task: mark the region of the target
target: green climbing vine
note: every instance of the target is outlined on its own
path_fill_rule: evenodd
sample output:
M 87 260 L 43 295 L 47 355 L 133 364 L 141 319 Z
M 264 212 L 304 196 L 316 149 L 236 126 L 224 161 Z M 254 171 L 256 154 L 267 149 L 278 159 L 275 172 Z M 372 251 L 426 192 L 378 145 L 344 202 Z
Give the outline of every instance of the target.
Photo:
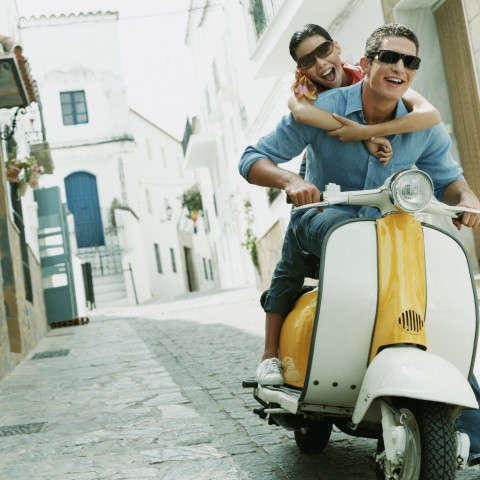
M 247 228 L 245 232 L 243 245 L 249 253 L 252 261 L 255 267 L 259 270 L 259 262 L 257 246 L 257 238 L 250 227 L 253 223 L 253 214 L 251 202 L 248 199 L 244 201 L 244 209 L 247 221 Z

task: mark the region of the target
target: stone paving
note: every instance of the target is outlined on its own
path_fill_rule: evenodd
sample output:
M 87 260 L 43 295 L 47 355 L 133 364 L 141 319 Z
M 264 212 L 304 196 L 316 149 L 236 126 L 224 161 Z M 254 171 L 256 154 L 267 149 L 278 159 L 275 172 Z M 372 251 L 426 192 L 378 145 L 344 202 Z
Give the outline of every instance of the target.
M 299 451 L 290 432 L 268 425 L 250 411 L 256 404 L 249 391 L 241 388 L 241 380 L 251 377 L 263 343 L 263 314 L 258 306 L 258 293 L 253 289 L 239 289 L 207 295 L 193 295 L 177 301 L 101 310 L 91 313 L 89 325 L 52 330 L 28 359 L 0 382 L 0 480 L 26 479 L 75 480 L 121 479 L 204 480 L 372 480 L 376 477 L 371 456 L 376 444 L 372 440 L 357 439 L 334 431 L 331 441 L 321 455 L 306 456 Z M 480 479 L 480 469 L 468 469 L 457 474 L 458 479 Z

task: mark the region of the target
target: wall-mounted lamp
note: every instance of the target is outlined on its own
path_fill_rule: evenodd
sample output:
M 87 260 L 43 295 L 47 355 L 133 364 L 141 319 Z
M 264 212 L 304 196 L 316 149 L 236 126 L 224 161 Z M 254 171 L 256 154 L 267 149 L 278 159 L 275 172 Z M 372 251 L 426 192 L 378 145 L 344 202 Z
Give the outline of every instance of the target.
M 165 209 L 166 214 L 166 218 L 162 219 L 161 220 L 162 223 L 171 221 L 173 213 L 173 210 L 171 206 L 169 205 L 167 205 Z

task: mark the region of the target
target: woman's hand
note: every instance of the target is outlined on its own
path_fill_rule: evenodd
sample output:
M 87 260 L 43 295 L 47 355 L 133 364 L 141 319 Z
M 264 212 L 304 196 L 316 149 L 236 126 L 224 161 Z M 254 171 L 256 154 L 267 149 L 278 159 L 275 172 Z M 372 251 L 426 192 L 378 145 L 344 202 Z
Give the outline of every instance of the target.
M 393 155 L 393 150 L 389 141 L 389 140 L 383 137 L 375 137 L 365 141 L 365 145 L 369 152 L 374 156 L 385 166 L 391 159 Z
M 327 133 L 330 136 L 338 137 L 337 138 L 342 141 L 353 141 L 366 140 L 373 136 L 369 132 L 369 126 L 365 125 L 362 125 L 357 122 L 350 120 L 335 113 L 333 113 L 333 118 L 343 125 L 340 128 L 332 130 Z

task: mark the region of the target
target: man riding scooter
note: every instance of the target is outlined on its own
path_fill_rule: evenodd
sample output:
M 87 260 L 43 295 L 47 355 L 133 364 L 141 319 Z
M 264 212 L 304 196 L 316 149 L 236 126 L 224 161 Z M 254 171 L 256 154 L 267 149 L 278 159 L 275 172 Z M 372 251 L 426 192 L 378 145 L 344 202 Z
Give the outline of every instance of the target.
M 240 161 L 240 173 L 251 183 L 285 190 L 296 206 L 320 201 L 325 184 L 332 182 L 341 186 L 343 190 L 360 190 L 378 187 L 393 173 L 416 165 L 430 175 L 434 183 L 436 198 L 448 204 L 480 209 L 480 202 L 462 176 L 462 171 L 449 154 L 451 142 L 445 127 L 441 125 L 408 134 L 399 134 L 393 137 L 395 155 L 387 166 L 383 166 L 368 153 L 361 142 L 343 143 L 331 137 L 324 131 L 296 123 L 290 115 L 283 118 L 273 133 L 262 138 L 257 144 L 246 149 Z M 417 56 L 419 45 L 416 35 L 406 27 L 395 23 L 379 27 L 367 41 L 365 55 L 359 62 L 365 73 L 365 79 L 354 86 L 323 93 L 315 103 L 318 107 L 360 123 L 377 124 L 408 113 L 400 99 L 412 82 L 421 61 Z M 273 359 L 277 357 L 279 337 L 283 319 L 291 308 L 293 299 L 301 290 L 307 272 L 302 259 L 305 251 L 321 258 L 321 242 L 330 228 L 345 220 L 362 217 L 377 218 L 378 212 L 367 207 L 337 206 L 321 212 L 313 209 L 294 213 L 286 233 L 282 261 L 277 265 L 265 304 L 265 310 L 279 315 L 266 324 L 265 348 Z M 307 176 L 304 181 L 299 175 L 280 168 L 278 164 L 286 162 L 300 154 L 307 147 Z M 470 437 L 472 455 L 469 464 L 480 463 L 480 434 L 475 425 L 459 425 Z M 459 230 L 463 225 L 477 228 L 480 224 L 480 215 L 466 212 L 460 220 L 453 220 Z M 473 381 L 472 386 L 479 400 L 478 385 Z M 478 410 L 468 413 L 480 419 Z

